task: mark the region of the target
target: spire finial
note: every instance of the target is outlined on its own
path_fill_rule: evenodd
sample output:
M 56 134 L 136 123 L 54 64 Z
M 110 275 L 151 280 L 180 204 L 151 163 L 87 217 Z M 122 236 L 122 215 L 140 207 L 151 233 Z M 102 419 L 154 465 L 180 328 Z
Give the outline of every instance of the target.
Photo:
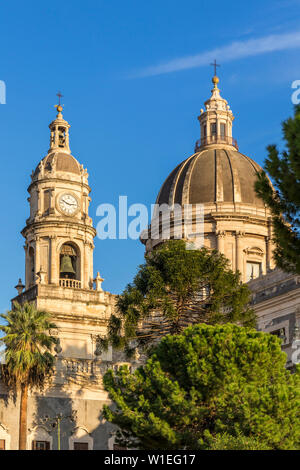
M 219 78 L 217 76 L 217 67 L 220 67 L 220 64 L 217 64 L 216 59 L 215 59 L 213 63 L 209 64 L 214 67 L 214 77 L 213 75 L 212 81 L 214 85 L 215 88 L 217 88 L 217 84 L 219 83 Z
M 61 113 L 63 109 L 63 105 L 61 105 L 61 99 L 63 96 L 59 90 L 58 93 L 55 95 L 57 96 L 59 101 L 58 105 L 55 105 L 55 108 L 56 106 L 58 112 Z

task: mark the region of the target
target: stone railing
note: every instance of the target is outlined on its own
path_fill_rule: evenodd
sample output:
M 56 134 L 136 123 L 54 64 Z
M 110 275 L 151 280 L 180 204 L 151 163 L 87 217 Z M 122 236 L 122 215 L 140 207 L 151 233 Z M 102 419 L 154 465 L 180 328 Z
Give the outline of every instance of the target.
M 93 374 L 94 372 L 94 363 L 92 360 L 86 359 L 79 359 L 65 358 L 64 360 L 63 358 L 63 363 L 67 372 L 76 374 L 78 373 L 82 373 Z
M 69 279 L 60 279 L 59 282 L 60 287 L 77 289 L 81 289 L 81 281 L 77 280 Z
M 29 302 L 35 299 L 37 295 L 38 286 L 36 285 L 35 285 L 31 287 L 24 292 L 12 299 L 12 301 L 15 301 L 21 304 L 22 304 L 25 302 Z
M 112 363 L 108 361 L 102 361 L 93 359 L 89 359 L 71 358 L 62 357 L 58 359 L 57 367 L 65 376 L 74 377 L 93 377 L 96 379 L 102 376 L 112 365 Z
M 236 139 L 230 136 L 220 135 L 209 135 L 211 136 L 206 136 L 196 141 L 195 148 L 195 152 L 198 152 L 201 148 L 211 144 L 225 144 L 234 146 L 238 151 L 238 145 Z
M 66 358 L 62 357 L 57 359 L 54 377 L 53 377 L 55 384 L 64 384 L 69 382 L 83 386 L 89 384 L 101 384 L 102 380 L 103 373 L 106 373 L 102 364 L 91 359 Z
M 87 387 L 98 387 L 102 388 L 102 382 L 104 374 L 110 369 L 112 369 L 116 372 L 122 365 L 127 365 L 130 371 L 133 371 L 141 364 L 136 362 L 132 364 L 127 362 L 120 361 L 116 363 L 109 361 L 103 360 L 72 358 L 68 357 L 58 356 L 56 361 L 55 372 L 51 380 L 57 385 L 63 385 L 67 383 L 71 384 L 75 384 L 78 386 Z

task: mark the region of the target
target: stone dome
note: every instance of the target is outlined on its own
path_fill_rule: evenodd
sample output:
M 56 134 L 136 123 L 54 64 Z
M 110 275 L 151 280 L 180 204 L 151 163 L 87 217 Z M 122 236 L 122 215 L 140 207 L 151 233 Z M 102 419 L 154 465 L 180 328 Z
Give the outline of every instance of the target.
M 232 131 L 234 116 L 227 101 L 221 97 L 218 85 L 218 77 L 214 76 L 211 97 L 205 101 L 205 110 L 201 109 L 198 118 L 200 125 L 200 138 L 196 142 L 195 153 L 178 165 L 169 175 L 163 184 L 156 199 L 156 205 L 150 225 L 141 233 L 140 240 L 145 245 L 146 253 L 149 253 L 161 244 L 170 239 L 183 238 L 197 248 L 204 246 L 209 250 L 217 250 L 227 258 L 232 269 L 241 273 L 241 279 L 244 283 L 274 268 L 274 261 L 272 255 L 273 247 L 272 219 L 269 209 L 255 193 L 255 183 L 261 167 L 249 157 L 239 152 L 237 141 L 233 138 Z
M 71 155 L 67 153 L 62 153 L 64 152 L 59 153 L 53 152 L 55 153 L 49 153 L 42 161 L 43 166 L 46 172 L 50 172 L 55 171 L 71 173 L 78 175 L 80 175 L 80 166 L 77 160 Z M 40 163 L 36 169 L 34 173 L 35 177 L 40 171 Z
M 234 149 L 227 148 L 205 148 L 186 159 L 173 170 L 163 184 L 157 198 L 156 203 L 161 204 L 165 203 L 171 205 L 175 203 L 180 204 L 223 203 L 236 203 L 249 204 L 259 207 L 263 207 L 265 203 L 255 194 L 254 185 L 257 174 L 262 168 L 250 158 Z

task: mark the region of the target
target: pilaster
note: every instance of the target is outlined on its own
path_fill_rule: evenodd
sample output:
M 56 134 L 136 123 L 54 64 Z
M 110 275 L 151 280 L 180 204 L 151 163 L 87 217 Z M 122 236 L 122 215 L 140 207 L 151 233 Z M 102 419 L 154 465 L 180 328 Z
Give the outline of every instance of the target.
M 237 231 L 236 234 L 236 270 L 240 271 L 242 274 L 245 270 L 244 271 L 243 261 L 243 239 L 245 235 L 245 232 L 241 231 Z M 243 281 L 245 280 L 243 279 L 242 279 Z

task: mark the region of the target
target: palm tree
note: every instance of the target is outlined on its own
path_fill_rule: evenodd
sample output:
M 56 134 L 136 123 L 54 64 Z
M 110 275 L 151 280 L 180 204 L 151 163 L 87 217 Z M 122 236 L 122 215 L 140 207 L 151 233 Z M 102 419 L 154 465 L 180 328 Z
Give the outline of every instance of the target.
M 51 322 L 51 316 L 48 312 L 37 310 L 33 303 L 26 303 L 22 305 L 15 303 L 13 309 L 5 314 L 1 314 L 0 317 L 5 320 L 6 325 L 0 325 L 0 329 L 5 335 L 0 339 L 4 344 L 6 348 L 5 353 L 5 365 L 2 366 L 2 376 L 5 383 L 9 386 L 21 391 L 20 402 L 19 441 L 19 450 L 25 450 L 27 437 L 27 412 L 28 390 L 33 387 L 37 386 L 42 388 L 46 379 L 51 373 L 54 367 L 55 358 L 51 353 L 53 345 L 57 342 L 56 338 L 52 336 L 50 330 L 56 329 L 56 325 Z

